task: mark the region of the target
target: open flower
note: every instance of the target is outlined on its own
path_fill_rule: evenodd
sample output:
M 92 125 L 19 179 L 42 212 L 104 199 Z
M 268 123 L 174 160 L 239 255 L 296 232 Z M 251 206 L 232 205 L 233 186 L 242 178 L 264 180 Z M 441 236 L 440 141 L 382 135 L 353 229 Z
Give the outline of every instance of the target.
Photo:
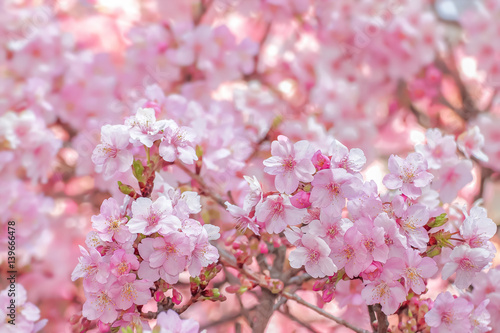
M 271 154 L 274 155 L 263 162 L 265 166 L 264 171 L 272 175 L 276 175 L 275 182 L 276 189 L 280 192 L 290 194 L 296 190 L 300 181 L 305 182 L 310 182 L 314 179 L 312 175 L 316 170 L 311 160 L 313 153 L 311 152 L 310 145 L 307 141 L 300 141 L 292 144 L 286 136 L 280 135 L 277 141 L 273 141 L 271 147 Z
M 256 213 L 255 215 L 258 221 L 265 223 L 266 229 L 269 233 L 280 233 L 289 225 L 294 225 L 301 224 L 303 218 L 307 213 L 305 210 L 296 208 L 292 206 L 288 197 L 283 195 L 275 195 L 271 196 L 268 196 L 264 202 L 259 203 L 256 207 Z
M 401 189 L 402 193 L 411 199 L 415 199 L 422 194 L 421 188 L 427 186 L 433 178 L 433 175 L 427 171 L 427 163 L 423 156 L 419 153 L 411 153 L 404 159 L 398 156 L 392 155 L 390 156 L 388 165 L 390 173 L 384 177 L 383 182 L 388 189 Z
M 475 275 L 483 269 L 490 261 L 490 252 L 483 248 L 471 248 L 465 244 L 454 248 L 450 255 L 450 261 L 445 264 L 442 271 L 442 279 L 448 279 L 453 273 L 457 272 L 455 284 L 459 288 L 464 289 L 470 286 Z
M 127 225 L 131 233 L 140 233 L 148 235 L 158 232 L 165 234 L 176 230 L 181 227 L 181 223 L 178 217 L 171 214 L 173 210 L 171 201 L 164 196 L 160 196 L 154 203 L 151 199 L 141 197 L 132 203 L 132 212 L 133 216 L 127 224 Z
M 315 278 L 320 278 L 326 276 L 332 276 L 338 270 L 331 258 L 328 257 L 331 251 L 325 241 L 311 234 L 304 234 L 301 240 L 302 246 L 299 246 L 289 254 L 290 267 L 297 268 L 304 266 L 307 273 Z
M 469 317 L 473 309 L 473 305 L 463 298 L 455 298 L 449 291 L 438 295 L 431 310 L 425 314 L 425 321 L 431 328 L 431 333 L 452 332 L 461 333 L 469 333 L 471 328 L 471 324 L 469 320 Z
M 127 149 L 130 144 L 129 141 L 130 138 L 127 127 L 123 125 L 104 125 L 101 130 L 101 142 L 94 150 L 91 158 L 97 167 L 98 171 L 102 170 L 104 179 L 110 179 L 115 176 L 117 172 L 125 172 L 129 170 L 133 162 L 133 155 L 131 150 Z

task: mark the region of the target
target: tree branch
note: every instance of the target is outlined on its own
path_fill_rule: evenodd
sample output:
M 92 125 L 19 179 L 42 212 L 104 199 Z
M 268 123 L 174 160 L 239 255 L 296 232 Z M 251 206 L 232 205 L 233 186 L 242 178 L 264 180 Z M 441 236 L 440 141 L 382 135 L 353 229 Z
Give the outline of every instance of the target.
M 355 327 L 346 321 L 329 313 L 322 309 L 314 305 L 307 302 L 301 298 L 297 295 L 286 292 L 282 292 L 283 297 L 293 300 L 307 307 L 321 315 L 325 317 L 334 321 L 340 325 L 342 325 L 352 330 L 357 333 L 370 333 L 369 331 Z

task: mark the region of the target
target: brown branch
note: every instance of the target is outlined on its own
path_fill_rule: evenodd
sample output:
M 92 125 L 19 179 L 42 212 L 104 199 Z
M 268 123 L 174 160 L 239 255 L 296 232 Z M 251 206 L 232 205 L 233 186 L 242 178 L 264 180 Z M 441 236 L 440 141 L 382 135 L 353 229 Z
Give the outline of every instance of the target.
M 372 305 L 368 305 L 368 309 L 370 320 L 371 325 L 374 333 L 375 331 L 376 333 L 377 329 L 375 323 L 377 319 L 374 311 L 374 306 Z
M 201 326 L 200 329 L 201 330 L 207 329 L 228 323 L 233 321 L 236 320 L 244 314 L 240 312 L 239 313 L 235 313 L 227 315 L 215 321 Z M 248 310 L 249 311 L 253 311 L 255 308 L 255 306 Z
M 303 305 L 323 316 L 334 321 L 340 325 L 344 326 L 352 330 L 357 333 L 370 333 L 369 331 L 355 327 L 346 321 L 329 313 L 322 309 L 314 305 L 307 302 L 301 298 L 297 295 L 286 292 L 282 292 L 282 295 L 288 299 L 294 300 L 298 303 Z
M 388 331 L 389 323 L 386 315 L 382 311 L 381 305 L 376 303 L 373 307 L 377 318 L 378 328 L 378 333 L 385 333 Z

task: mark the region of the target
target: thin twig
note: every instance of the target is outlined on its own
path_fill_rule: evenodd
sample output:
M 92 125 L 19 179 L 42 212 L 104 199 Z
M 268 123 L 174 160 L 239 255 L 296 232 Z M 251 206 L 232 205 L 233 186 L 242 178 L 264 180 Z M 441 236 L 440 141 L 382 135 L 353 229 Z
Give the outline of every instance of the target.
M 355 327 L 346 321 L 329 313 L 322 309 L 314 305 L 307 302 L 298 296 L 299 295 L 289 293 L 284 291 L 282 295 L 287 298 L 295 301 L 307 307 L 321 315 L 325 317 L 334 321 L 340 325 L 342 325 L 358 333 L 370 333 L 369 331 Z

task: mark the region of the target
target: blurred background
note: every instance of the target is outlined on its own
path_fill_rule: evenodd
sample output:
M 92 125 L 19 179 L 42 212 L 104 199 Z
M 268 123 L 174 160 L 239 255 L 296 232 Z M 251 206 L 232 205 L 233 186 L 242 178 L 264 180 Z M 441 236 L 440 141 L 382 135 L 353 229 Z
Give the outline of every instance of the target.
M 256 175 L 273 183 L 261 170 L 272 140 L 280 133 L 294 140 L 307 139 L 326 149 L 334 137 L 350 148 L 362 148 L 368 160 L 364 174 L 380 186 L 390 153 L 404 155 L 424 140 L 427 128 L 436 128 L 455 137 L 476 126 L 484 137 L 484 156 L 474 156 L 473 180 L 459 192 L 459 199 L 451 205 L 458 208 L 481 199 L 495 223 L 500 224 L 500 98 L 500 1 L 448 0 L 444 1 L 303 0 L 0 0 L 0 245 L 2 277 L 7 272 L 7 221 L 15 220 L 18 282 L 26 288 L 29 302 L 37 306 L 48 323 L 44 332 L 72 332 L 69 319 L 80 311 L 84 299 L 80 283 L 71 282 L 70 275 L 78 261 L 79 245 L 84 243 L 91 226 L 90 217 L 98 212 L 102 201 L 112 195 L 123 199 L 115 181 L 132 182 L 132 173 L 121 173 L 117 179 L 105 180 L 90 158 L 99 140 L 103 124 L 120 124 L 142 106 L 154 107 L 158 116 L 194 128 L 203 151 L 203 179 L 220 193 L 241 197 L 242 175 Z M 199 304 L 185 313 L 213 331 L 231 331 L 236 328 L 219 321 L 230 309 L 235 300 L 220 304 Z M 226 233 L 234 229 L 234 219 L 207 198 L 199 217 L 221 226 Z M 282 329 L 310 332 L 280 313 L 271 320 L 269 330 L 276 333 Z M 170 165 L 160 174 L 174 186 L 190 181 L 183 172 Z M 338 295 L 331 311 L 359 306 L 354 286 L 350 295 Z M 326 329 L 328 322 L 306 311 L 297 315 Z M 7 288 L 7 280 L 0 280 L 1 289 Z

